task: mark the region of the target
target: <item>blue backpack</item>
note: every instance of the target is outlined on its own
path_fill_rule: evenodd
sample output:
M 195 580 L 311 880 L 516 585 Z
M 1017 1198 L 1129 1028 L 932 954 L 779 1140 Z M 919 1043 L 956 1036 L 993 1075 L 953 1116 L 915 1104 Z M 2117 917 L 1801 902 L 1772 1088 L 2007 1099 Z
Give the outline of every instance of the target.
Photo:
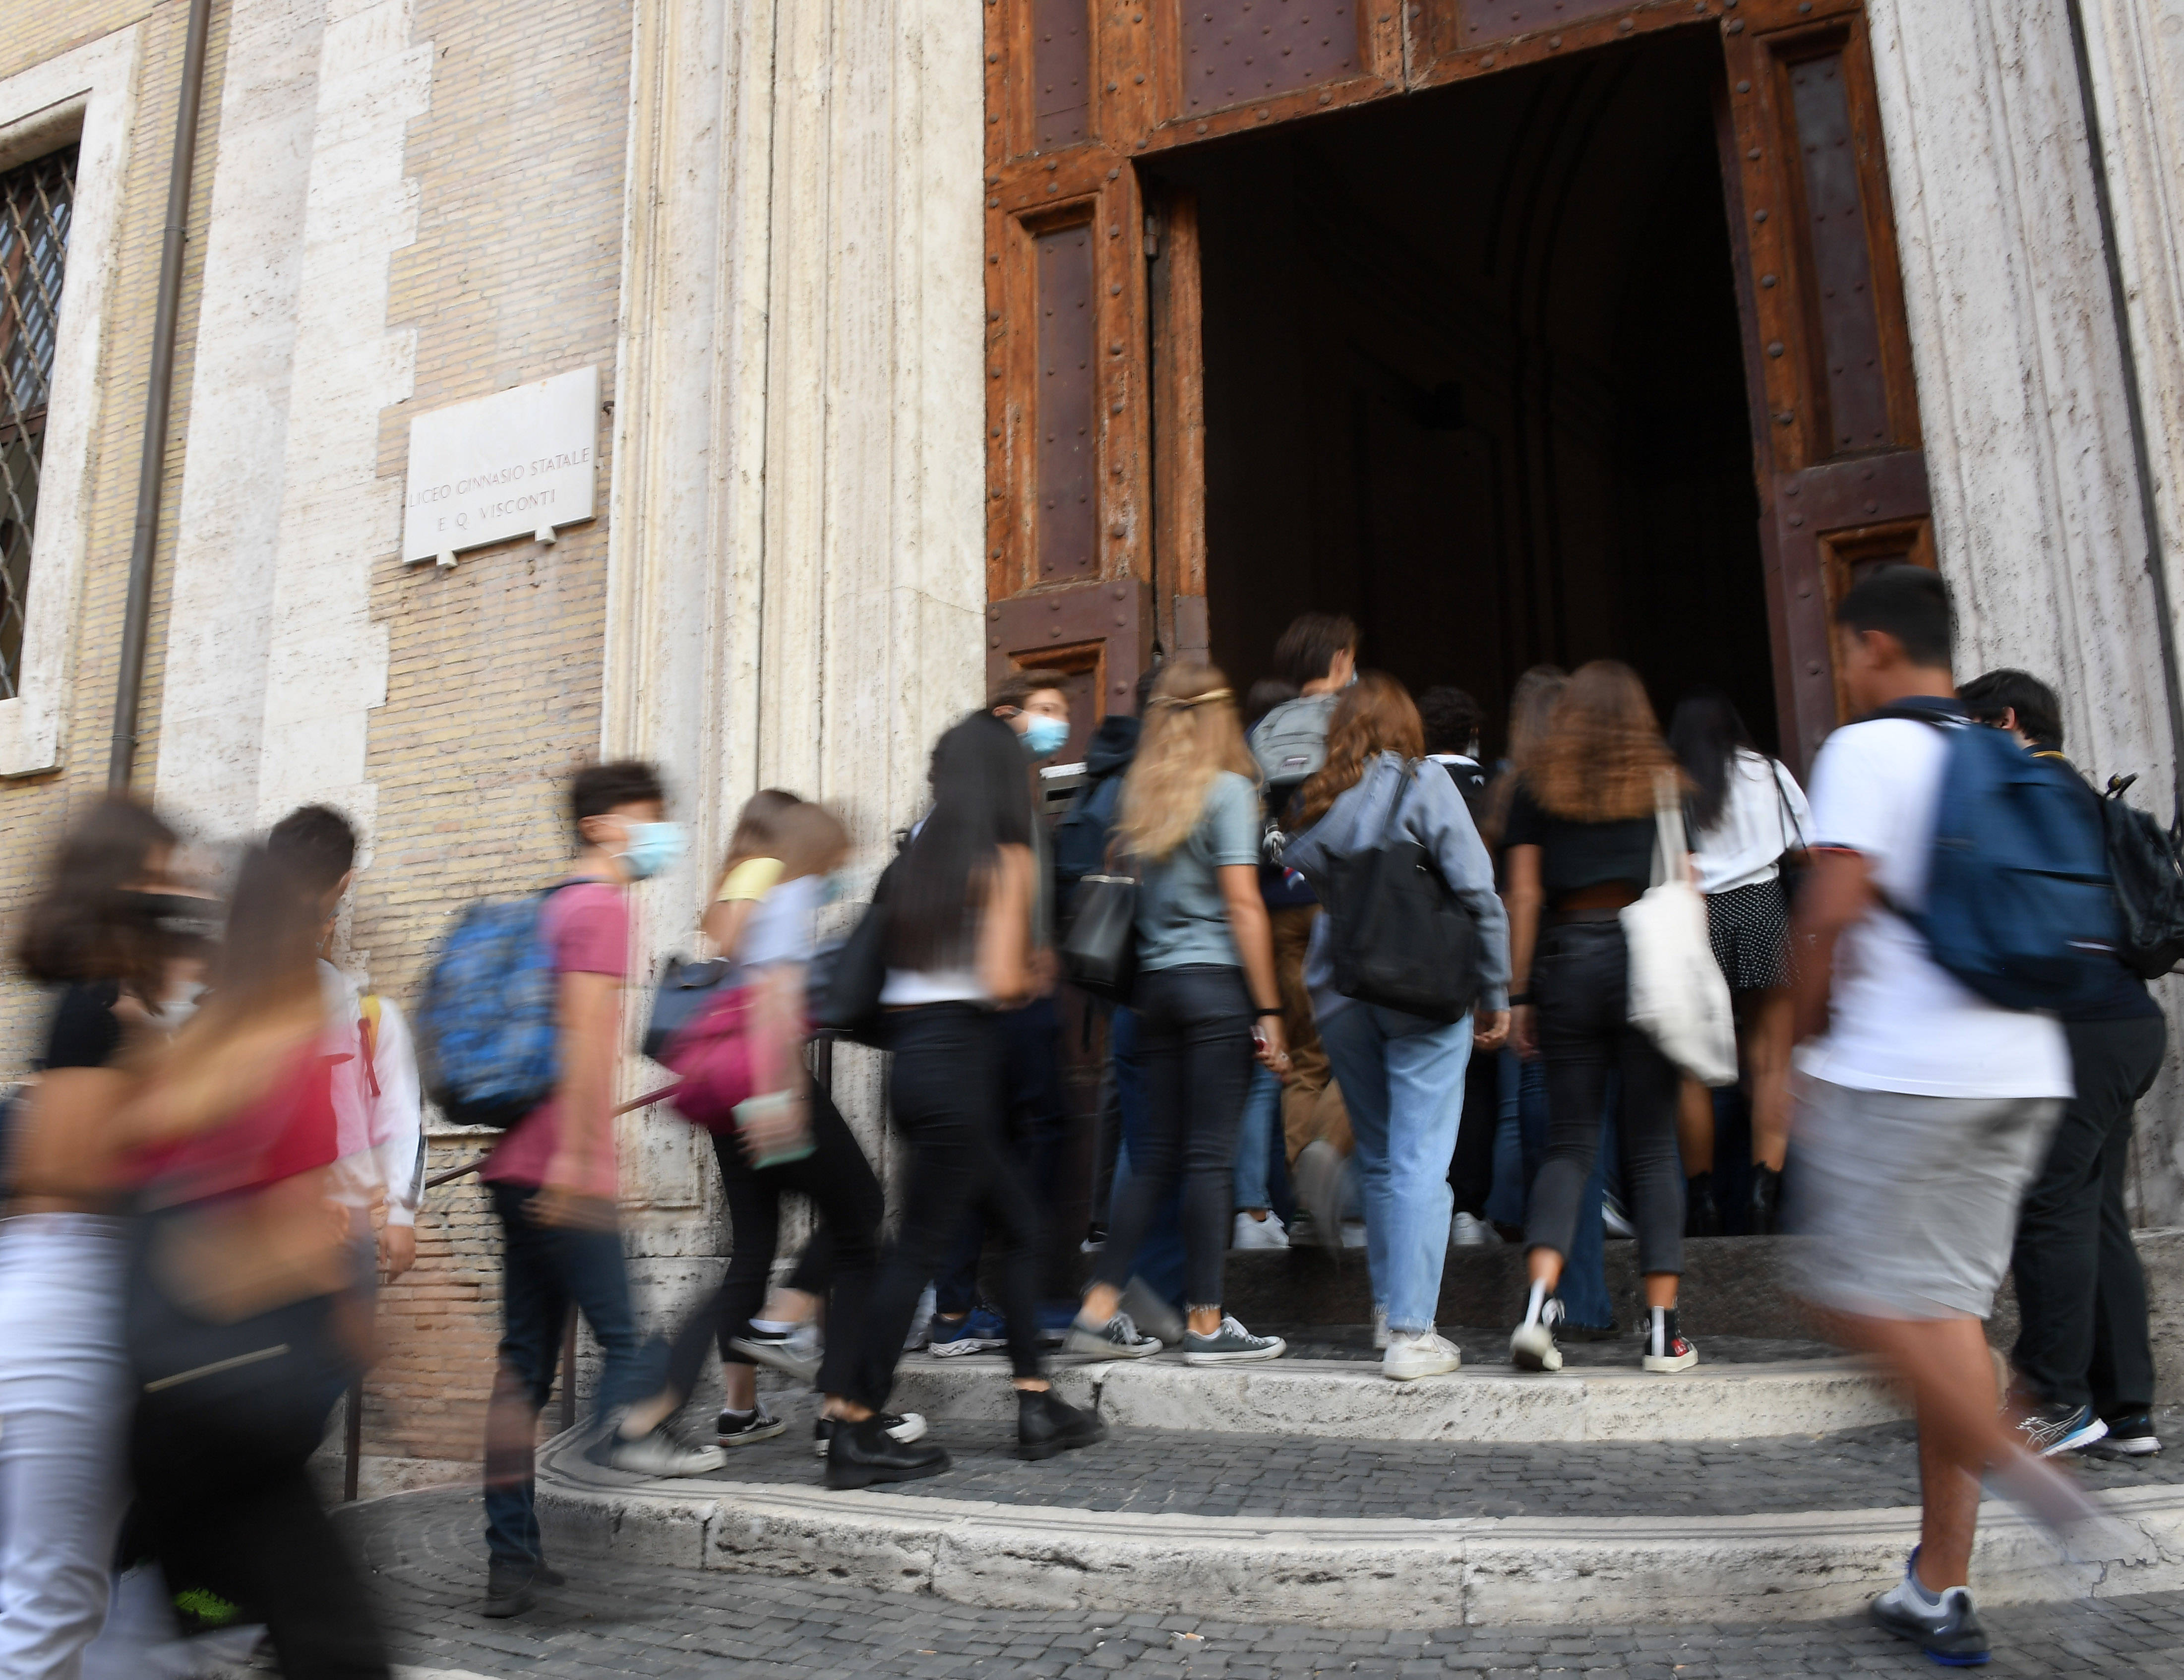
M 1903 705 L 1877 714 L 1926 723 L 1944 731 L 1950 745 L 1936 813 L 1923 913 L 1900 911 L 1925 939 L 1936 961 L 1969 987 L 2003 1009 L 2063 1012 L 2103 998 L 2114 985 L 2122 930 L 2099 812 L 2073 772 L 2026 752 L 2010 735 L 1951 714 Z
M 475 902 L 462 911 L 443 942 L 428 972 L 415 1019 L 420 1062 L 426 1091 L 451 1123 L 506 1130 L 552 1095 L 558 1076 L 558 989 L 554 954 L 541 926 L 545 904 L 566 882 L 519 899 Z

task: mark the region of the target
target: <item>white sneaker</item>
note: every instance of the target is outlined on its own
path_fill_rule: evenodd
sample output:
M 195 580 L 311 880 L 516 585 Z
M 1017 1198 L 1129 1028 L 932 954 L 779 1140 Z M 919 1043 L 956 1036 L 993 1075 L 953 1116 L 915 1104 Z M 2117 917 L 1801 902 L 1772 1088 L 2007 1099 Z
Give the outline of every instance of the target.
M 1390 1346 L 1390 1339 L 1387 1309 L 1383 1305 L 1376 1304 L 1373 1309 L 1371 1345 L 1376 1350 L 1384 1350 Z
M 1456 1371 L 1461 1366 L 1460 1349 L 1433 1331 L 1419 1332 L 1392 1332 L 1382 1363 L 1383 1376 L 1393 1381 L 1404 1382 Z
M 1285 1249 L 1289 1245 L 1285 1227 L 1279 1215 L 1268 1211 L 1263 1219 L 1254 1218 L 1249 1212 L 1239 1211 L 1234 1216 L 1231 1247 L 1237 1250 Z
M 1554 1338 L 1554 1329 L 1563 1321 L 1563 1310 L 1560 1299 L 1551 1296 L 1544 1303 L 1540 1317 L 1526 1319 L 1513 1333 L 1511 1343 L 1511 1362 L 1520 1371 L 1553 1372 L 1563 1369 L 1563 1356 Z
M 1452 1216 L 1449 1241 L 1451 1247 L 1463 1248 L 1498 1246 L 1501 1242 L 1500 1235 L 1490 1222 L 1464 1211 L 1457 1211 Z
M 935 1312 L 936 1293 L 933 1286 L 928 1283 L 921 1293 L 904 1345 L 904 1352 L 916 1351 L 928 1346 L 931 1338 L 931 1326 Z
M 1341 1247 L 1346 1249 L 1364 1249 L 1368 1244 L 1368 1234 L 1365 1221 L 1360 1219 L 1345 1221 L 1342 1227 Z

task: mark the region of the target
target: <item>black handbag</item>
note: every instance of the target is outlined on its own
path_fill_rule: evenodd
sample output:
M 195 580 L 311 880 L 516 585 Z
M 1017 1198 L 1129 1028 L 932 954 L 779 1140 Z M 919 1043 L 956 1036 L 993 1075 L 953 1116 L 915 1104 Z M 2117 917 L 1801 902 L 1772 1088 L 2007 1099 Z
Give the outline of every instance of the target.
M 810 988 L 811 1023 L 815 1032 L 881 1048 L 882 994 L 886 981 L 889 934 L 888 886 L 892 864 L 876 886 L 873 901 L 844 939 L 822 950 L 815 958 Z
M 644 1056 L 660 1062 L 674 1037 L 722 993 L 718 989 L 736 966 L 729 959 L 694 960 L 674 957 L 668 960 L 655 986 L 652 1006 L 642 1046 Z
M 1481 991 L 1479 931 L 1474 915 L 1452 893 L 1428 848 L 1399 831 L 1400 815 L 1413 778 L 1407 767 L 1378 847 L 1344 856 L 1330 853 L 1322 897 L 1329 918 L 1334 985 L 1344 996 L 1439 1022 L 1453 1023 L 1471 1012 Z
M 1139 953 L 1135 926 L 1139 887 L 1137 879 L 1125 875 L 1100 874 L 1082 876 L 1072 898 L 1072 915 L 1060 949 L 1061 966 L 1070 982 L 1093 997 L 1125 1006 L 1129 1004 L 1137 976 Z

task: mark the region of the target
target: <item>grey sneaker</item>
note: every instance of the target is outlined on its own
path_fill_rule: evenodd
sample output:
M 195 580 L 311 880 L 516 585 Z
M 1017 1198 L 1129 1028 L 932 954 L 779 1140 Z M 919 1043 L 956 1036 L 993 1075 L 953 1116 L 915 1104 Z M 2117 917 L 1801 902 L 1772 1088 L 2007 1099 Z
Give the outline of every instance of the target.
M 1278 1337 L 1255 1336 L 1232 1316 L 1224 1316 L 1217 1331 L 1210 1336 L 1185 1332 L 1184 1360 L 1187 1365 L 1198 1366 L 1264 1361 L 1279 1358 L 1286 1352 L 1286 1341 Z
M 823 1340 L 815 1325 L 802 1324 L 786 1332 L 765 1332 L 751 1326 L 746 1335 L 731 1338 L 731 1347 L 756 1362 L 786 1374 L 804 1385 L 815 1381 L 824 1357 Z
M 1929 1602 L 1925 1591 L 1913 1581 L 1919 1552 L 1914 1548 L 1903 1580 L 1869 1605 L 1870 1620 L 1886 1632 L 1914 1643 L 1938 1666 L 1970 1666 L 1985 1665 L 1992 1657 L 1988 1639 L 1978 1619 L 1969 1588 L 1959 1586 L 1942 1590 L 1936 1602 Z
M 1158 1354 L 1163 1346 L 1157 1338 L 1140 1334 L 1128 1313 L 1119 1310 L 1103 1326 L 1093 1324 L 1080 1314 L 1072 1323 L 1065 1339 L 1061 1351 L 1101 1359 L 1138 1359 Z
M 604 1455 L 607 1466 L 616 1470 L 656 1477 L 698 1477 L 722 1468 L 727 1464 L 727 1454 L 717 1445 L 703 1446 L 687 1441 L 665 1424 L 633 1440 L 613 1436 Z
M 1141 1278 L 1134 1275 L 1122 1293 L 1120 1309 L 1142 1332 L 1170 1347 L 1181 1343 L 1186 1330 L 1183 1317 Z

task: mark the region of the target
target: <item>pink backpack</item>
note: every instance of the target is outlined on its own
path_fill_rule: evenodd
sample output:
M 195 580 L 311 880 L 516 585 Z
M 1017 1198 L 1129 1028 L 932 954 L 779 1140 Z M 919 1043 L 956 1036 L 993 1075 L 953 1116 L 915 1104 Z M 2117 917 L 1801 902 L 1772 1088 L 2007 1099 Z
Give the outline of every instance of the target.
M 755 1093 L 755 1067 L 750 1018 L 755 1000 L 749 987 L 738 987 L 724 992 L 678 1032 L 661 1057 L 666 1065 L 682 1076 L 671 1099 L 676 1108 L 691 1123 L 713 1132 L 731 1133 L 736 1130 L 735 1108 Z

